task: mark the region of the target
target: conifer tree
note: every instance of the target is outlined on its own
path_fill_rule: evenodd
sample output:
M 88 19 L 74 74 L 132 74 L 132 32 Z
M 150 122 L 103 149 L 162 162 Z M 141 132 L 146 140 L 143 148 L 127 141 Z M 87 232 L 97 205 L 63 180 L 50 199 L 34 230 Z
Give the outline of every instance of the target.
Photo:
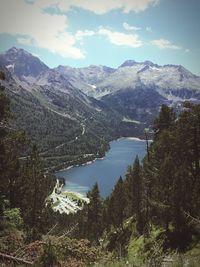
M 159 115 L 157 119 L 156 118 L 154 122 L 154 126 L 155 138 L 159 134 L 164 130 L 173 127 L 176 117 L 175 113 L 172 108 L 170 108 L 166 105 L 163 104 L 161 107 L 161 109 Z
M 150 158 L 148 162 L 147 157 L 144 161 L 144 194 L 146 214 L 146 220 L 164 226 L 167 231 L 169 231 L 169 224 L 172 224 L 174 228 L 174 232 L 182 232 L 186 229 L 187 222 L 185 214 L 190 214 L 194 217 L 199 217 L 199 208 L 200 176 L 199 172 L 200 156 L 200 105 L 187 104 L 185 110 L 179 114 L 178 118 L 176 120 L 173 110 L 167 107 L 163 106 L 159 116 L 154 125 L 155 133 L 155 137 L 154 141 L 150 147 Z
M 51 183 L 48 176 L 44 172 L 38 151 L 36 146 L 34 145 L 30 156 L 27 160 L 25 167 L 24 165 L 23 181 L 24 185 L 23 187 L 24 197 L 22 206 L 26 224 L 32 229 L 33 238 L 35 231 L 42 227 L 42 217 L 45 211 L 45 200 L 50 192 L 51 188 Z
M 114 226 L 123 228 L 123 220 L 125 216 L 125 198 L 124 183 L 122 177 L 120 177 L 113 190 L 110 198 L 109 205 L 110 209 L 109 207 L 111 221 Z
M 128 201 L 127 200 L 127 205 L 129 208 L 129 212 L 130 212 L 129 216 L 135 216 L 137 223 L 137 227 L 139 232 L 141 233 L 143 228 L 143 214 L 142 210 L 143 192 L 143 185 L 142 168 L 141 168 L 138 156 L 137 156 L 135 160 L 132 168 L 130 168 L 131 171 L 126 180 L 126 189 Z
M 87 207 L 87 225 L 86 223 L 87 231 L 87 236 L 89 240 L 97 244 L 99 243 L 99 239 L 102 233 L 102 201 L 101 199 L 99 190 L 98 185 L 96 182 L 94 186 L 92 189 L 88 194 L 88 196 L 90 200 L 90 202 Z

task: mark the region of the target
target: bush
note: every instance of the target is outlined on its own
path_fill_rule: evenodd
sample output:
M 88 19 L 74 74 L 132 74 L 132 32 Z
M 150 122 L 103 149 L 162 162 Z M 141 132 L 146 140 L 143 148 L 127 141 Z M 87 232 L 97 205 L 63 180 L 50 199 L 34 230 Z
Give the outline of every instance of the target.
M 45 244 L 45 245 L 43 253 L 39 259 L 37 266 L 44 267 L 52 267 L 57 266 L 57 261 L 58 263 L 54 248 L 53 247 L 51 244 L 51 242 L 47 243 L 49 244 Z
M 21 216 L 21 212 L 19 208 L 14 208 L 12 209 L 6 209 L 3 213 L 4 218 L 12 225 L 17 226 L 15 227 L 20 228 L 23 224 L 23 220 Z

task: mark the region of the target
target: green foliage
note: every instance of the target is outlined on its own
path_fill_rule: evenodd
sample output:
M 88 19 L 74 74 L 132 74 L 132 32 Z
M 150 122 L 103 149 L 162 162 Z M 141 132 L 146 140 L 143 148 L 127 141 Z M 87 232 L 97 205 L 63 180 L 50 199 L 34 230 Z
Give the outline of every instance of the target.
M 5 90 L 4 85 L 3 87 L 0 83 L 0 191 L 1 207 L 1 211 L 2 209 L 3 204 L 2 200 L 4 193 L 6 193 L 5 187 L 6 181 L 6 157 L 5 138 L 8 133 L 7 126 L 8 126 L 9 112 L 10 111 L 9 100 L 6 96 L 4 90 Z M 0 81 L 5 79 L 4 72 L 3 74 L 0 70 Z
M 163 241 L 160 237 L 160 233 L 161 234 L 163 230 L 158 228 L 154 228 L 151 232 L 149 238 L 147 238 L 143 235 L 136 237 L 133 235 L 130 241 L 128 248 L 128 261 L 135 266 L 143 266 L 145 263 L 148 266 L 154 266 L 158 267 L 161 266 L 165 254 L 163 250 Z
M 52 247 L 50 240 L 49 243 L 44 245 L 44 250 L 42 254 L 38 260 L 38 263 L 36 265 L 39 267 L 52 267 L 56 266 L 58 262 L 57 259 L 55 252 L 55 250 L 53 246 Z
M 136 219 L 137 223 L 137 229 L 139 233 L 142 233 L 144 225 L 143 210 L 143 179 L 142 168 L 141 168 L 138 156 L 137 156 L 132 167 L 130 166 L 126 175 L 125 185 L 125 189 L 127 198 L 127 202 L 126 211 L 127 212 L 126 216 L 129 217 L 134 215 Z
M 66 237 L 50 236 L 48 238 L 48 243 L 43 246 L 43 250 L 40 256 L 36 266 L 70 266 L 68 267 L 77 266 L 91 266 L 94 262 L 105 259 L 108 257 L 103 253 L 96 247 L 92 246 L 88 240 L 84 239 L 79 240 Z
M 23 183 L 21 187 L 21 192 L 23 195 L 22 203 L 21 204 L 23 212 L 24 219 L 26 224 L 32 229 L 32 235 L 35 239 L 35 231 L 43 231 L 48 224 L 47 223 L 43 224 L 43 219 L 47 211 L 46 204 L 46 199 L 52 190 L 54 185 L 53 181 L 49 175 L 44 173 L 45 172 L 42 166 L 42 163 L 39 156 L 38 151 L 36 146 L 33 146 L 32 152 L 30 156 L 26 161 L 23 167 L 22 176 Z
M 0 90 L 0 168 L 0 216 L 2 216 L 14 226 L 17 227 L 22 227 L 23 219 L 27 228 L 32 227 L 27 231 L 36 237 L 35 233 L 43 232 L 48 226 L 49 220 L 44 225 L 43 220 L 47 218 L 48 213 L 45 204 L 45 199 L 52 189 L 54 182 L 50 176 L 46 174 L 42 166 L 37 149 L 34 147 L 30 157 L 22 164 L 19 160 L 20 153 L 23 151 L 26 140 L 24 134 L 20 134 L 9 124 L 10 114 L 10 103 L 4 91 L 4 89 L 1 85 Z M 6 210 L 5 204 L 6 200 L 9 204 Z
M 144 264 L 145 257 L 143 249 L 144 247 L 144 237 L 142 236 L 138 237 L 140 238 L 135 238 L 131 240 L 128 249 L 128 258 L 130 262 L 136 266 L 140 266 Z
M 180 267 L 184 266 L 193 267 L 199 267 L 200 257 L 200 248 L 199 243 L 195 245 L 185 253 L 179 253 L 175 252 L 169 253 L 167 257 L 166 258 L 167 266 L 172 267 Z
M 187 233 L 191 232 L 191 228 L 188 224 L 185 213 L 188 213 L 195 217 L 199 215 L 199 196 L 197 193 L 197 188 L 200 188 L 200 170 L 199 166 L 200 158 L 200 105 L 191 105 L 189 109 L 184 110 L 175 121 L 174 112 L 170 108 L 163 106 L 159 117 L 155 122 L 155 129 L 156 133 L 154 141 L 150 148 L 150 157 L 145 159 L 144 164 L 144 181 L 145 189 L 144 199 L 146 199 L 145 208 L 146 212 L 146 221 L 155 223 L 165 227 L 166 231 L 170 231 L 169 226 L 172 225 L 174 235 L 169 233 L 168 238 L 172 238 L 171 244 L 183 248 L 190 239 Z
M 23 218 L 22 220 L 21 212 L 19 208 L 15 208 L 11 209 L 8 209 L 4 211 L 3 215 L 6 220 L 11 224 L 17 227 L 18 228 L 20 228 L 23 224 Z
M 122 178 L 123 177 L 120 177 L 113 190 L 110 197 L 108 207 L 108 215 L 110 218 L 110 220 L 111 224 L 117 227 L 123 227 L 124 212 L 125 206 L 125 197 L 124 184 Z
M 91 241 L 95 242 L 97 244 L 99 243 L 99 239 L 102 233 L 102 202 L 99 191 L 98 184 L 96 183 L 93 188 L 88 194 L 87 196 L 89 197 L 90 201 L 90 203 L 86 206 L 87 214 L 87 222 L 86 226 L 87 230 L 87 238 Z
M 9 98 L 5 95 L 4 90 L 5 92 L 5 87 L 1 85 L 0 86 L 0 117 L 1 127 L 1 131 L 5 130 L 5 127 L 2 127 L 4 123 L 4 126 L 6 126 L 5 124 L 7 121 L 9 117 L 10 111 L 10 102 Z M 5 77 L 3 72 L 1 70 L 0 72 L 0 81 L 5 80 Z
M 109 260 L 105 263 L 97 263 L 93 266 L 96 267 L 123 267 L 125 266 L 130 267 L 130 266 L 127 261 L 121 260 Z
M 170 108 L 167 106 L 163 104 L 161 107 L 161 109 L 159 115 L 157 119 L 155 119 L 154 123 L 154 127 L 155 135 L 160 134 L 163 130 L 172 128 L 174 124 L 176 117 L 175 113 L 172 108 Z

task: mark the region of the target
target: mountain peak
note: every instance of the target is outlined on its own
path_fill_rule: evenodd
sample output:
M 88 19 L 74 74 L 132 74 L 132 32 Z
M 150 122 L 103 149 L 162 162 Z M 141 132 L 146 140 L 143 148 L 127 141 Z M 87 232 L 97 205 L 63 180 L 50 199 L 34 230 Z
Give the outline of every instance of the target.
M 147 60 L 143 62 L 144 65 L 149 66 L 154 66 L 157 65 L 152 62 L 148 60 Z
M 119 66 L 119 68 L 122 67 L 131 67 L 139 64 L 142 65 L 140 64 L 147 66 L 157 66 L 159 65 L 155 64 L 152 62 L 148 60 L 147 60 L 143 62 L 137 62 L 134 60 L 126 60 L 123 64 Z
M 4 53 L 14 52 L 18 52 L 19 49 L 15 48 L 17 47 L 13 47 L 9 49 Z
M 19 48 L 13 47 L 9 49 L 3 54 L 8 54 L 6 55 L 12 54 L 13 56 L 13 54 L 17 55 L 22 54 L 26 55 L 33 56 L 32 54 L 21 48 Z
M 25 75 L 25 77 L 30 76 L 35 77 L 39 75 L 40 73 L 49 69 L 44 63 L 40 61 L 40 59 L 34 56 L 30 53 L 21 48 L 19 49 L 15 47 L 12 47 L 4 53 L 0 55 L 0 64 L 1 66 L 5 66 L 11 73 L 15 74 L 18 78 L 22 79 Z
M 136 64 L 138 63 L 134 60 L 126 60 L 124 63 L 119 66 L 119 68 L 122 67 L 130 67 L 135 65 Z

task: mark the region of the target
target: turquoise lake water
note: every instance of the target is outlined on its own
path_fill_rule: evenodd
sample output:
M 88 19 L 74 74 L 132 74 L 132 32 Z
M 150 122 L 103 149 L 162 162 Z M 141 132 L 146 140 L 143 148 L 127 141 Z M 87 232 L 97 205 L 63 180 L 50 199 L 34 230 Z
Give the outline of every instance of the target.
M 66 184 L 63 189 L 66 190 L 86 194 L 88 190 L 90 190 L 96 181 L 98 183 L 100 191 L 102 197 L 105 197 L 109 195 L 120 176 L 124 177 L 126 173 L 128 166 L 132 164 L 137 154 L 141 161 L 146 153 L 146 145 L 145 141 L 141 140 L 137 140 L 132 138 L 120 138 L 120 139 L 110 142 L 110 150 L 108 151 L 103 159 L 98 159 L 90 164 L 79 166 L 72 167 L 72 168 L 56 172 L 56 176 L 63 177 L 65 178 Z

